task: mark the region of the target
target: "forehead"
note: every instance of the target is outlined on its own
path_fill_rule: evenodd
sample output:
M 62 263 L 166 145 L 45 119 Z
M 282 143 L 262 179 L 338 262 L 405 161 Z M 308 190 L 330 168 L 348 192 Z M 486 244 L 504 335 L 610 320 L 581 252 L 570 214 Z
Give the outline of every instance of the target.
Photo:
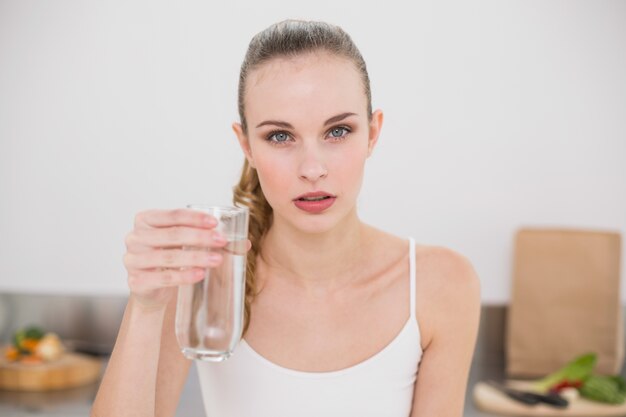
M 313 119 L 317 117 L 326 119 L 330 115 L 350 111 L 358 114 L 366 112 L 367 106 L 365 93 L 360 73 L 349 59 L 322 52 L 317 52 L 288 58 L 276 58 L 271 60 L 249 73 L 244 98 L 246 117 L 251 125 L 260 119 L 277 118 L 288 121 L 302 118 Z

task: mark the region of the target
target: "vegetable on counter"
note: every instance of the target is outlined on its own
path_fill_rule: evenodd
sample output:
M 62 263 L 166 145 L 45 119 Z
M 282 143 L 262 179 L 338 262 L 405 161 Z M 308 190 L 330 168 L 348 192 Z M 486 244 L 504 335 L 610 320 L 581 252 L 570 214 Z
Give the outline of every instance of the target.
M 594 353 L 587 353 L 575 359 L 567 364 L 562 368 L 550 374 L 534 383 L 534 388 L 539 391 L 545 393 L 550 391 L 550 389 L 564 383 L 568 386 L 574 386 L 577 384 L 581 384 L 586 378 L 590 376 L 597 361 L 597 355 Z
M 55 360 L 61 357 L 65 349 L 58 336 L 54 333 L 45 333 L 41 328 L 34 326 L 30 326 L 25 328 L 17 330 L 14 334 L 12 340 L 12 344 L 4 349 L 4 356 L 7 361 L 12 362 L 18 362 L 24 364 L 38 364 Z
M 64 353 L 64 348 L 58 336 L 54 333 L 48 333 L 39 341 L 34 353 L 46 361 L 52 361 L 57 359 Z
M 626 384 L 624 380 L 621 376 L 605 376 L 593 375 L 588 378 L 580 389 L 581 396 L 590 400 L 613 404 L 623 404 L 626 400 Z
M 573 389 L 577 390 L 581 397 L 585 398 L 592 401 L 601 402 L 609 404 L 623 404 L 626 400 L 626 382 L 621 375 L 596 375 L 592 374 L 598 356 L 594 353 L 588 353 L 574 359 L 562 368 L 534 382 L 533 388 L 539 392 L 560 393 Z

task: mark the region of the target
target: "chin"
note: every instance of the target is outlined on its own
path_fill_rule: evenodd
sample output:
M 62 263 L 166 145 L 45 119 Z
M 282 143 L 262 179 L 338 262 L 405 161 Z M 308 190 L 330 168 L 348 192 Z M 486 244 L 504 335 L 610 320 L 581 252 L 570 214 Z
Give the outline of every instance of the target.
M 312 234 L 323 234 L 330 231 L 334 229 L 337 224 L 337 221 L 328 221 L 331 220 L 327 218 L 325 219 L 314 219 L 296 220 L 293 224 L 297 229 L 305 233 Z M 322 216 L 317 215 L 318 218 Z

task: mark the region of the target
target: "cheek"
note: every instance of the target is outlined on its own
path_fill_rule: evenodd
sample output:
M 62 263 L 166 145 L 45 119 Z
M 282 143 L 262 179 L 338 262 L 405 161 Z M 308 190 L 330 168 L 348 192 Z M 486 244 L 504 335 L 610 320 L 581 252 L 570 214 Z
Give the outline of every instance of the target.
M 289 185 L 290 179 L 293 175 L 293 169 L 290 165 L 290 162 L 284 158 L 278 158 L 267 155 L 263 155 L 259 158 L 255 158 L 256 168 L 260 183 L 266 198 L 271 205 L 277 195 L 290 189 Z
M 335 173 L 335 178 L 339 181 L 347 193 L 351 189 L 353 193 L 355 188 L 360 188 L 360 183 L 363 176 L 365 162 L 367 157 L 367 149 L 360 146 L 356 147 L 352 147 L 339 154 L 337 154 L 333 160 L 333 170 Z

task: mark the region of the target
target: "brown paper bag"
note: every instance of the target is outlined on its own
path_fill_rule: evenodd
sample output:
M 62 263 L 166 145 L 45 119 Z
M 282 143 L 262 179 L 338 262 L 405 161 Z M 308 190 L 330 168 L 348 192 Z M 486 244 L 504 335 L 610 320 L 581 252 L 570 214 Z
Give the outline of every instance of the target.
M 624 358 L 624 346 L 622 316 L 620 297 L 620 269 L 621 241 L 619 233 L 596 231 L 549 229 L 521 229 L 516 236 L 511 299 L 507 316 L 505 341 L 506 373 L 508 377 L 539 377 L 555 371 L 579 355 L 590 352 L 596 352 L 599 357 L 593 373 L 604 374 L 618 374 L 621 370 Z

